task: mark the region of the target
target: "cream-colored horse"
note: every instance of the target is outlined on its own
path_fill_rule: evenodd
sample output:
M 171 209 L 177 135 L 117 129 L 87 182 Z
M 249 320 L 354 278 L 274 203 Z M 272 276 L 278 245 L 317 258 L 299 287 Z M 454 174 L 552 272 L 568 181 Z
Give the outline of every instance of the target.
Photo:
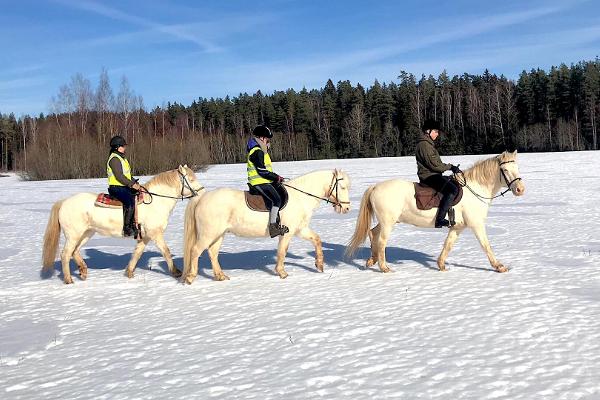
M 71 255 L 79 267 L 81 280 L 87 278 L 87 266 L 80 253 L 82 246 L 96 233 L 105 236 L 122 237 L 123 215 L 121 208 L 102 208 L 94 205 L 97 195 L 93 193 L 80 193 L 55 203 L 52 208 L 44 239 L 43 256 L 43 271 L 52 270 L 56 258 L 61 229 L 65 237 L 65 243 L 61 256 L 63 276 L 66 284 L 73 283 L 69 266 Z M 137 218 L 142 227 L 143 239 L 138 241 L 127 268 L 127 277 L 132 278 L 137 263 L 146 245 L 153 240 L 167 261 L 169 270 L 174 276 L 178 276 L 178 272 L 174 266 L 170 251 L 162 237 L 170 215 L 178 199 L 194 196 L 203 188 L 197 180 L 193 171 L 186 165 L 174 170 L 163 172 L 152 179 L 143 187 L 154 196 L 145 195 L 145 203 L 138 205 Z
M 486 254 L 492 267 L 500 273 L 509 270 L 495 258 L 486 235 L 485 223 L 491 200 L 504 186 L 516 196 L 524 195 L 525 187 L 520 177 L 516 160 L 517 152 L 512 153 L 505 152 L 499 155 L 479 162 L 459 176 L 459 182 L 468 184 L 463 190 L 463 198 L 455 207 L 456 225 L 450 228 L 442 251 L 437 260 L 439 270 L 445 271 L 445 261 L 452 246 L 462 231 L 468 227 L 472 229 Z M 403 222 L 417 226 L 433 228 L 437 208 L 425 211 L 417 209 L 413 182 L 397 179 L 382 182 L 368 188 L 363 196 L 355 231 L 348 246 L 346 253 L 350 257 L 369 235 L 371 242 L 371 255 L 366 264 L 369 268 L 377 262 L 382 272 L 389 272 L 390 268 L 386 265 L 385 248 L 394 224 Z M 369 230 L 373 213 L 379 223 L 374 228 Z
M 184 254 L 184 269 L 182 278 L 190 285 L 198 274 L 198 258 L 207 248 L 215 280 L 230 279 L 222 272 L 218 259 L 218 255 L 224 236 L 228 232 L 244 237 L 268 237 L 268 213 L 252 211 L 245 205 L 244 191 L 224 188 L 205 193 L 201 198 L 192 200 L 187 206 L 185 215 Z M 279 238 L 276 271 L 283 280 L 288 275 L 284 268 L 284 259 L 293 234 L 312 242 L 315 247 L 317 270 L 323 272 L 323 255 L 321 239 L 309 226 L 313 211 L 317 208 L 321 200 L 327 200 L 333 204 L 336 212 L 347 213 L 350 208 L 349 196 L 350 180 L 346 173 L 336 170 L 312 172 L 287 182 L 289 198 L 287 205 L 280 213 L 281 223 L 289 228 L 289 232 Z

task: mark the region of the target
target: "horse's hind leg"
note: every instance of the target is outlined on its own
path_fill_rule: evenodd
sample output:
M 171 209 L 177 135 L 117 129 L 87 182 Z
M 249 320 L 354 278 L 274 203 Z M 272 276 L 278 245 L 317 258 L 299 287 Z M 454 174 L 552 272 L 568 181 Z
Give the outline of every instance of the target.
M 150 239 L 147 235 L 140 241 L 138 241 L 135 248 L 125 273 L 128 278 L 133 278 L 135 269 L 138 262 L 141 257 L 146 246 L 149 243 Z
M 65 284 L 72 284 L 73 282 L 70 271 L 70 260 L 76 248 L 80 238 L 74 239 L 71 235 L 66 235 L 66 241 L 61 255 L 61 259 L 63 276 L 63 280 Z
M 192 247 L 191 251 L 189 263 L 189 271 L 186 267 L 182 276 L 183 281 L 188 284 L 192 283 L 196 277 L 198 273 L 198 264 L 199 258 L 203 251 L 207 249 L 208 245 L 205 240 L 202 238 L 196 242 L 196 244 Z
M 375 245 L 376 249 L 377 259 L 379 266 L 380 270 L 385 273 L 392 271 L 387 265 L 385 255 L 385 251 L 386 247 L 391 231 L 393 227 L 393 224 L 385 225 L 380 222 L 379 227 L 380 225 L 379 234 L 379 238 Z
M 319 272 L 323 272 L 324 262 L 323 252 L 322 247 L 322 242 L 318 234 L 308 227 L 305 227 L 299 231 L 298 235 L 302 238 L 311 241 L 315 247 L 315 266 Z
M 218 259 L 218 254 L 224 238 L 224 235 L 219 238 L 212 244 L 208 247 L 208 252 L 212 267 L 214 279 L 218 281 L 229 280 L 229 277 L 223 273 Z
M 87 231 L 84 235 L 80 240 L 78 244 L 73 253 L 73 257 L 75 261 L 78 266 L 80 274 L 80 278 L 83 280 L 86 280 L 88 272 L 87 266 L 80 253 L 81 249 L 89 240 L 95 233 L 92 231 Z
M 437 263 L 438 267 L 440 271 L 445 271 L 445 261 L 453 245 L 464 228 L 458 228 L 454 227 L 450 229 L 450 230 L 445 241 L 443 249 L 438 258 Z
M 371 255 L 368 259 L 366 263 L 366 267 L 369 268 L 373 266 L 377 262 L 378 258 L 378 245 L 380 230 L 380 225 L 378 224 L 368 232 L 371 245 Z

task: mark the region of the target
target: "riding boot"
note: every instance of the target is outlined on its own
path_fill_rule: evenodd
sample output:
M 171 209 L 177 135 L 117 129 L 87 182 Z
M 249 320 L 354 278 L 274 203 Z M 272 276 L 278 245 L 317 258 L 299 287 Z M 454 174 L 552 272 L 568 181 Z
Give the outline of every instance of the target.
M 273 238 L 277 236 L 282 236 L 290 231 L 289 230 L 285 225 L 280 225 L 277 223 L 270 223 L 269 226 L 269 234 L 271 238 Z
M 135 214 L 135 207 L 123 207 L 123 216 L 124 220 L 123 227 L 123 237 L 133 237 L 137 236 L 137 231 L 134 220 Z
M 451 206 L 454 197 L 450 194 L 445 194 L 440 202 L 435 221 L 435 228 L 439 228 L 446 227 L 450 226 L 450 221 L 446 220 L 446 215 L 448 211 Z

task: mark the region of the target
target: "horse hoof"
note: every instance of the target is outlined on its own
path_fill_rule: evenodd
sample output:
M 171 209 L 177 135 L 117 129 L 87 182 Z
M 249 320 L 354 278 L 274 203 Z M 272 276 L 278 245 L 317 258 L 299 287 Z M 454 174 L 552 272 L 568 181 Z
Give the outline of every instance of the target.
M 366 263 L 366 268 L 370 268 L 375 264 L 375 260 L 373 258 L 369 258 Z
M 322 273 L 323 271 L 324 273 L 324 267 L 323 263 L 316 263 L 315 265 L 317 270 Z
M 126 270 L 125 275 L 130 279 L 134 277 L 134 272 L 129 270 Z
M 64 283 L 67 284 L 73 284 L 74 282 L 71 276 L 64 278 Z
M 392 271 L 389 267 L 385 266 L 380 268 L 383 273 L 388 273 Z
M 191 285 L 194 280 L 195 277 L 187 276 L 184 281 L 185 284 Z
M 182 272 L 176 269 L 175 270 L 171 272 L 171 275 L 175 278 L 180 278 L 182 276 Z
M 503 265 L 502 264 L 498 264 L 495 268 L 498 273 L 504 273 L 509 271 L 509 269 Z
M 82 280 L 86 280 L 87 278 L 87 269 L 83 270 L 85 269 L 80 269 L 80 279 Z
M 279 272 L 279 277 L 282 279 L 284 279 L 288 277 L 288 273 L 284 272 L 280 273 Z
M 215 280 L 219 281 L 230 280 L 230 279 L 227 275 L 223 274 L 215 276 Z

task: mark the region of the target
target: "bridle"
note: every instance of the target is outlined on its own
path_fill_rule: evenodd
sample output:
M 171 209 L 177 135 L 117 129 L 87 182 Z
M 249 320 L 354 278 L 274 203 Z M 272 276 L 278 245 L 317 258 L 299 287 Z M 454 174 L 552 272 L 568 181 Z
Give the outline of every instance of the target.
M 338 173 L 339 172 L 335 171 L 327 193 L 327 197 L 323 197 L 312 194 L 307 192 L 285 183 L 282 184 L 287 187 L 288 187 L 312 197 L 322 200 L 329 204 L 332 204 L 334 207 L 339 206 L 341 207 L 344 204 L 350 204 L 350 201 L 340 201 L 338 195 L 338 186 L 339 182 L 345 179 L 338 177 Z M 333 201 L 332 202 L 331 197 L 333 197 Z
M 501 166 L 509 163 L 515 163 L 515 160 L 503 161 L 498 160 L 499 162 L 499 167 L 501 175 L 507 185 L 507 189 L 496 195 L 492 197 L 483 196 L 477 193 L 467 184 L 466 179 L 463 172 L 461 171 L 457 174 L 455 174 L 456 180 L 459 185 L 468 189 L 478 198 L 483 201 L 486 200 L 492 200 L 496 198 L 500 197 L 512 190 L 511 187 L 515 182 L 522 180 L 522 177 L 517 177 L 509 181 L 509 180 L 506 174 L 508 172 Z M 462 174 L 463 183 L 458 180 L 458 175 Z
M 163 195 L 148 191 L 144 186 L 141 186 L 141 192 L 146 193 L 151 197 L 149 202 L 144 201 L 143 204 L 151 204 L 153 200 L 153 196 L 162 197 L 162 198 L 179 199 L 183 200 L 198 196 L 198 192 L 204 189 L 202 186 L 197 190 L 194 189 L 187 178 L 187 176 L 177 169 L 181 184 L 181 192 L 179 197 L 173 196 Z M 189 196 L 184 196 L 184 190 L 187 189 L 193 194 Z

